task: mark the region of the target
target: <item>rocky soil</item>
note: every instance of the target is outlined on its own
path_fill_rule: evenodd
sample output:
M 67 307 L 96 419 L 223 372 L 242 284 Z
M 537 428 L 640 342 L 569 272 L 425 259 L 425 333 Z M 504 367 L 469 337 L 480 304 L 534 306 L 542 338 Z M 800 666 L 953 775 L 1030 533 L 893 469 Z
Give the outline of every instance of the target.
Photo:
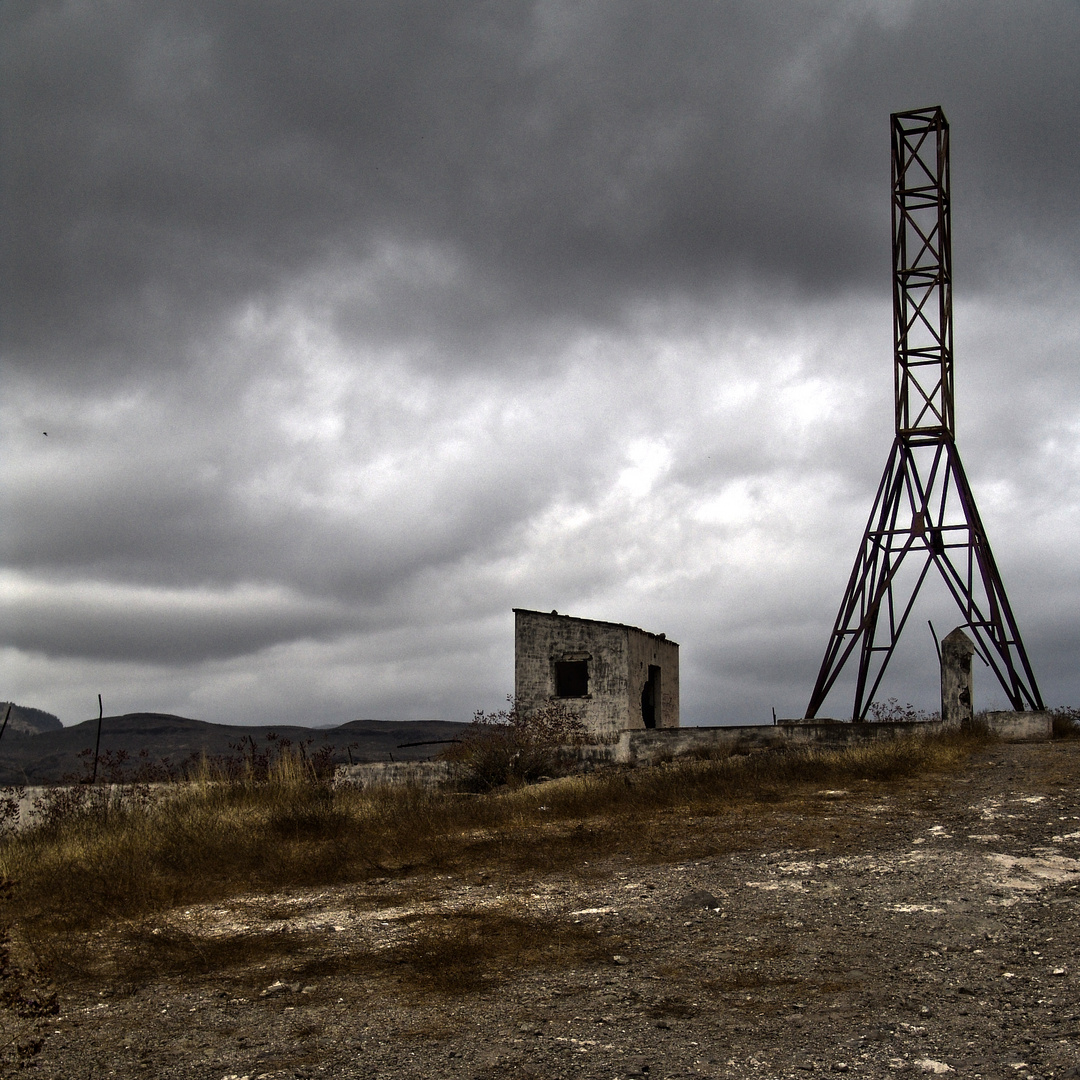
M 359 886 L 244 900 L 175 914 L 170 931 L 207 943 L 241 934 L 270 934 L 281 947 L 242 966 L 168 977 L 118 971 L 105 988 L 83 985 L 60 989 L 60 1015 L 36 1022 L 41 1050 L 24 1060 L 19 1075 L 73 1078 L 146 1077 L 180 1080 L 361 1077 L 544 1078 L 800 1077 L 841 1073 L 870 1078 L 953 1074 L 965 1078 L 1080 1078 L 1080 743 L 988 747 L 962 774 L 812 793 L 768 807 L 691 820 L 672 818 L 670 846 L 627 849 L 565 872 L 499 878 L 482 871 L 376 880 Z

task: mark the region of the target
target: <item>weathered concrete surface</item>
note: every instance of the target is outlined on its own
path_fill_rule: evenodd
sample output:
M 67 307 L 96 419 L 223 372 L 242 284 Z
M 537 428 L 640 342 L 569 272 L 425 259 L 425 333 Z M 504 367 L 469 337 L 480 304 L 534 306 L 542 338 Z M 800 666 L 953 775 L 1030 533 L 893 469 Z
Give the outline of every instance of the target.
M 1010 711 L 996 711 L 979 715 L 979 720 L 984 720 L 989 730 L 1007 742 L 1023 743 L 1049 741 L 1052 737 L 1052 718 L 1049 712 L 1043 711 L 1014 712 Z
M 610 761 L 620 764 L 651 764 L 682 756 L 722 751 L 738 753 L 781 746 L 834 746 L 878 740 L 889 740 L 912 734 L 926 734 L 942 731 L 942 721 L 926 721 L 899 723 L 799 722 L 774 725 L 681 728 L 676 730 L 625 731 L 611 748 Z M 984 719 L 990 731 L 1004 741 L 1017 743 L 1049 741 L 1052 736 L 1051 716 L 1044 712 L 994 712 L 979 715 L 978 721 Z M 601 748 L 590 748 L 595 756 Z
M 365 763 L 349 766 L 339 766 L 334 775 L 335 783 L 364 789 L 384 786 L 395 787 L 412 786 L 430 788 L 441 786 L 460 779 L 464 771 L 460 763 L 438 760 L 433 761 Z
M 791 724 L 682 728 L 675 731 L 626 731 L 613 749 L 613 761 L 623 764 L 652 764 L 676 757 L 722 751 L 737 753 L 782 746 L 831 746 L 885 739 L 893 739 L 910 734 L 940 730 L 939 722 L 922 722 L 887 724 L 856 724 L 831 722 Z
M 53 814 L 65 815 L 83 810 L 129 804 L 134 801 L 144 804 L 161 799 L 180 789 L 181 785 L 168 781 L 143 784 L 126 784 L 112 783 L 91 785 L 9 785 L 0 787 L 0 831 L 16 831 L 39 823 Z
M 651 718 L 658 729 L 679 727 L 679 686 L 678 645 L 662 635 L 653 634 L 631 626 L 515 608 L 515 698 L 520 709 L 530 710 L 559 699 L 580 713 L 589 735 L 602 739 L 615 739 L 622 730 L 647 728 L 643 712 L 651 687 L 658 688 Z M 587 663 L 587 692 L 582 696 L 558 697 L 555 674 L 559 663 Z
M 971 725 L 973 716 L 973 692 L 972 659 L 975 649 L 974 644 L 961 627 L 957 627 L 944 638 L 941 644 L 941 714 L 944 727 L 957 729 Z

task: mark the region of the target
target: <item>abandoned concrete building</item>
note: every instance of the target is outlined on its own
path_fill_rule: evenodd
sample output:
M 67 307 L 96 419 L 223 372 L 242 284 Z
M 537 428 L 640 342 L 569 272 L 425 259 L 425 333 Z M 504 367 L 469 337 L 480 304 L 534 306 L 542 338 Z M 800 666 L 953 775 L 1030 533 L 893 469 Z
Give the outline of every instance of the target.
M 553 700 L 561 700 L 578 712 L 590 735 L 606 740 L 616 738 L 621 730 L 679 727 L 679 646 L 661 634 L 653 634 L 628 625 L 565 616 L 558 613 L 515 609 L 515 697 L 519 707 L 529 710 Z

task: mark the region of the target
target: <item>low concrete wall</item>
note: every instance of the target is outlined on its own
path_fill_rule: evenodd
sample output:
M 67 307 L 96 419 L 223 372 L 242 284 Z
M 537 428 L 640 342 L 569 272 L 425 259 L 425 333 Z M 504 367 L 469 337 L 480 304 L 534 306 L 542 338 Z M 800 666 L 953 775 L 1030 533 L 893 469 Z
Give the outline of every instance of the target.
M 618 764 L 647 765 L 675 758 L 715 752 L 743 753 L 782 746 L 838 746 L 877 740 L 889 740 L 913 734 L 935 733 L 942 730 L 941 720 L 900 723 L 859 723 L 828 721 L 789 721 L 773 725 L 728 726 L 624 731 L 615 745 L 605 759 Z M 1007 742 L 1028 742 L 1049 741 L 1052 736 L 1051 714 L 1044 712 L 1006 712 L 982 713 L 976 720 L 984 720 L 990 732 Z
M 463 775 L 463 766 L 453 762 L 436 760 L 432 761 L 369 763 L 339 766 L 334 775 L 334 784 L 352 786 L 364 789 L 383 786 L 395 787 L 410 786 L 433 788 L 453 782 Z
M 997 711 L 981 714 L 975 718 L 975 722 L 984 721 L 990 732 L 1008 742 L 1036 742 L 1049 741 L 1052 737 L 1052 718 L 1050 712 L 1042 711 L 1015 712 L 1011 711 Z
M 0 832 L 5 830 L 14 831 L 40 823 L 43 818 L 52 815 L 62 816 L 112 805 L 130 805 L 133 799 L 142 804 L 159 800 L 180 789 L 181 785 L 170 782 L 155 782 L 148 784 L 124 784 L 112 783 L 92 785 L 33 785 L 27 786 L 7 785 L 0 788 Z
M 837 746 L 857 742 L 895 738 L 940 729 L 940 722 L 925 722 L 886 724 L 822 723 L 785 723 L 777 725 L 759 725 L 682 728 L 675 730 L 628 731 L 623 733 L 613 755 L 615 763 L 645 765 L 675 758 L 715 752 L 742 753 L 784 746 Z

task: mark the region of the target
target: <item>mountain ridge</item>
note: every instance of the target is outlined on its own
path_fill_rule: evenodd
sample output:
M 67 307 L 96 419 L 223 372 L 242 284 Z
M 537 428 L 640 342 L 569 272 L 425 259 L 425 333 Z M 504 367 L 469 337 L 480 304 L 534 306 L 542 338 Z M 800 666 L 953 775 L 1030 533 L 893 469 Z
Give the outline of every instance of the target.
M 24 706 L 13 702 L 0 702 L 0 724 L 10 704 L 5 734 L 30 735 L 52 730 L 62 729 L 63 725 L 59 718 L 44 710 L 29 706 Z
M 140 712 L 103 717 L 101 723 L 100 760 L 113 768 L 122 757 L 131 768 L 143 764 L 179 766 L 195 757 L 226 759 L 247 756 L 253 749 L 268 748 L 285 740 L 313 755 L 324 751 L 333 763 L 424 759 L 437 755 L 443 743 L 460 735 L 467 725 L 461 722 L 436 720 L 404 721 L 355 720 L 330 728 L 312 728 L 296 725 L 231 726 L 163 713 Z M 0 785 L 47 784 L 85 777 L 91 768 L 99 721 L 95 718 L 71 726 L 0 740 Z

